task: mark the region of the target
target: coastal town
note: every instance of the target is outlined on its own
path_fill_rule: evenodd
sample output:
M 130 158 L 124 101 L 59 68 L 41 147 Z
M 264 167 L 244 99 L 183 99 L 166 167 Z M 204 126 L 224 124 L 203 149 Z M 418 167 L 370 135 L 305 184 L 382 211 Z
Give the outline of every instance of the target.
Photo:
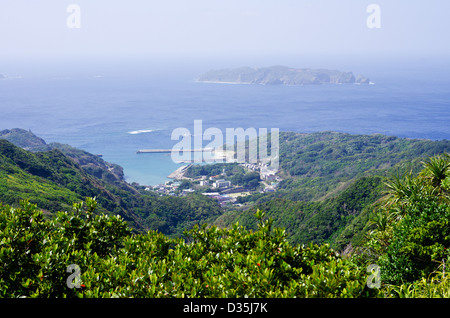
M 257 181 L 250 184 L 241 184 L 232 181 L 237 179 L 229 176 L 223 167 L 222 173 L 210 176 L 204 175 L 187 176 L 187 173 L 194 164 L 183 165 L 167 177 L 171 180 L 161 184 L 146 187 L 145 190 L 157 193 L 161 196 L 185 196 L 191 193 L 199 193 L 217 200 L 221 206 L 238 205 L 242 205 L 236 201 L 240 197 L 256 193 L 260 193 L 275 192 L 281 179 L 274 171 L 269 170 L 267 165 L 262 163 L 255 164 L 249 163 L 242 163 L 238 165 L 240 166 L 246 175 L 252 175 Z

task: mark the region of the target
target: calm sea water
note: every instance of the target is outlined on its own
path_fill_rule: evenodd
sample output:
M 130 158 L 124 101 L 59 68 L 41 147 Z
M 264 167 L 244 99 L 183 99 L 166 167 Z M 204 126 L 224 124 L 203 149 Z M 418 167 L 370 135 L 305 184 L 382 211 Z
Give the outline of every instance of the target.
M 382 72 L 374 65 L 369 75 L 375 85 L 300 86 L 296 87 L 277 86 L 209 84 L 195 82 L 195 76 L 209 69 L 190 70 L 181 74 L 159 75 L 144 71 L 117 72 L 85 69 L 81 72 L 61 71 L 51 74 L 24 75 L 12 73 L 17 76 L 0 81 L 0 129 L 19 128 L 30 129 L 48 142 L 54 141 L 69 144 L 96 154 L 102 154 L 105 160 L 119 164 L 124 167 L 127 180 L 149 185 L 167 181 L 166 176 L 180 166 L 167 154 L 136 154 L 136 150 L 148 148 L 170 148 L 177 142 L 170 139 L 174 128 L 185 127 L 193 131 L 194 120 L 203 120 L 203 128 L 216 127 L 225 132 L 225 128 L 278 128 L 282 131 L 306 132 L 333 131 L 361 134 L 379 133 L 410 138 L 450 139 L 450 74 L 447 69 L 436 67 L 429 69 L 404 68 L 400 71 L 386 69 Z

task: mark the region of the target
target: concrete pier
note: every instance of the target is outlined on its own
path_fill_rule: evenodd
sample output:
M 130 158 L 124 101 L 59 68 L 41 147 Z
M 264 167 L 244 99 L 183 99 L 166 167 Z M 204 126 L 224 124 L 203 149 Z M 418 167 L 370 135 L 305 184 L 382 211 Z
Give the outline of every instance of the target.
M 150 153 L 163 153 L 182 152 L 205 152 L 212 151 L 212 149 L 210 148 L 205 148 L 201 149 L 143 149 L 139 150 L 136 152 L 137 154 Z

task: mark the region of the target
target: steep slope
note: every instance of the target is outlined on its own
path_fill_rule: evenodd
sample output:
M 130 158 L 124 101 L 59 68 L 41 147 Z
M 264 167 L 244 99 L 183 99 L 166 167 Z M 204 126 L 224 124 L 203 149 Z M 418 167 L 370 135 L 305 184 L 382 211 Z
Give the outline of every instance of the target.
M 0 202 L 16 205 L 23 199 L 28 199 L 33 203 L 38 203 L 40 208 L 53 211 L 70 209 L 72 203 L 83 200 L 87 197 L 97 197 L 99 213 L 114 214 L 119 214 L 137 231 L 158 230 L 167 235 L 181 235 L 184 229 L 190 228 L 195 224 L 202 223 L 221 214 L 221 210 L 217 202 L 202 195 L 193 195 L 186 198 L 160 198 L 134 188 L 121 182 L 117 186 L 116 182 L 108 182 L 86 172 L 84 168 L 74 160 L 65 155 L 58 149 L 42 152 L 33 153 L 20 148 L 5 140 L 0 140 Z
M 92 175 L 109 183 L 123 187 L 133 191 L 134 189 L 125 182 L 124 177 L 123 168 L 116 164 L 110 163 L 105 161 L 97 155 L 78 149 L 66 144 L 56 143 L 51 143 L 47 144 L 43 139 L 37 136 L 30 131 L 17 128 L 0 131 L 0 139 L 5 139 L 17 146 L 29 151 L 34 152 L 51 151 L 49 150 L 57 149 L 78 163 L 87 173 Z
M 142 230 L 141 221 L 139 217 L 131 211 L 125 209 L 121 202 L 121 198 L 107 190 L 104 183 L 84 171 L 78 164 L 57 149 L 45 152 L 32 153 L 22 149 L 5 140 L 0 140 L 0 184 L 2 188 L 0 195 L 0 201 L 9 204 L 17 204 L 19 200 L 28 199 L 34 203 L 39 203 L 40 207 L 48 210 L 61 209 L 67 209 L 73 202 L 82 200 L 86 197 L 96 197 L 99 203 L 100 211 L 104 213 L 114 213 L 119 214 L 136 229 Z

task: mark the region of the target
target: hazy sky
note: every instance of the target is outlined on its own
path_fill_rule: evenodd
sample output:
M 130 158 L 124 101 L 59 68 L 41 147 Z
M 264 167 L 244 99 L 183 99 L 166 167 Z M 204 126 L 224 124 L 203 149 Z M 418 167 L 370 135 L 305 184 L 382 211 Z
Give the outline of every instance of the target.
M 450 56 L 450 1 L 444 0 L 296 0 L 95 0 L 0 0 L 0 59 L 14 57 L 22 58 L 80 56 L 125 57 L 192 57 L 306 55 L 352 54 L 413 55 L 426 56 L 435 55 Z M 380 28 L 368 28 L 367 21 L 369 15 L 366 8 L 375 3 L 380 9 Z M 71 4 L 76 4 L 80 10 L 78 17 L 70 15 L 77 12 L 67 10 Z M 71 23 L 79 28 L 69 28 L 68 17 L 76 17 Z

